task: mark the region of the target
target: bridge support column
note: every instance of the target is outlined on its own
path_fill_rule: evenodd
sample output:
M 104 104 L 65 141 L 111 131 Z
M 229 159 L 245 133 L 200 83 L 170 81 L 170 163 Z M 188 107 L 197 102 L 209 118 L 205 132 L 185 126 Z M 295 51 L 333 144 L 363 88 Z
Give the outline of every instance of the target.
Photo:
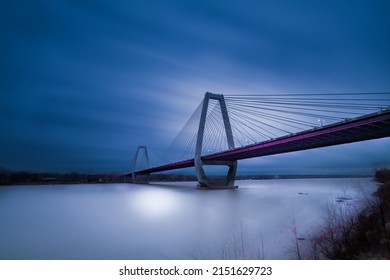
M 212 161 L 204 162 L 201 155 L 203 144 L 203 139 L 207 114 L 208 107 L 210 98 L 219 101 L 220 106 L 224 125 L 226 134 L 227 142 L 229 150 L 234 149 L 234 141 L 230 122 L 226 105 L 225 100 L 223 95 L 215 94 L 208 92 L 204 96 L 202 111 L 199 124 L 194 161 L 195 167 L 197 173 L 198 181 L 199 182 L 198 187 L 203 188 L 211 189 L 228 188 L 237 188 L 234 185 L 237 168 L 237 161 Z M 208 178 L 205 172 L 203 166 L 205 165 L 225 165 L 229 167 L 228 172 L 225 178 L 211 180 L 211 178 Z
M 140 146 L 142 145 L 138 146 L 137 150 L 132 162 L 131 169 L 132 178 L 131 182 L 134 184 L 148 184 L 149 180 L 150 174 L 137 174 L 136 169 L 137 161 L 142 152 L 146 160 L 146 167 L 147 169 L 150 165 L 149 158 L 147 148 L 146 146 Z

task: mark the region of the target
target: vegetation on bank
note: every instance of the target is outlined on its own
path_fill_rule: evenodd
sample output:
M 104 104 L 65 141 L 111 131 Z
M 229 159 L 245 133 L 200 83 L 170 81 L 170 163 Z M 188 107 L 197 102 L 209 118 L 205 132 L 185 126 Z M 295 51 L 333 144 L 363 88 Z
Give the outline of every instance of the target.
M 365 195 L 366 201 L 365 206 L 361 209 L 356 209 L 351 205 L 335 202 L 330 203 L 325 212 L 325 225 L 306 239 L 306 248 L 300 245 L 302 241 L 297 233 L 299 229 L 293 230 L 293 241 L 290 250 L 294 258 L 303 259 L 390 259 L 390 170 L 386 169 L 382 169 L 375 172 L 375 190 Z

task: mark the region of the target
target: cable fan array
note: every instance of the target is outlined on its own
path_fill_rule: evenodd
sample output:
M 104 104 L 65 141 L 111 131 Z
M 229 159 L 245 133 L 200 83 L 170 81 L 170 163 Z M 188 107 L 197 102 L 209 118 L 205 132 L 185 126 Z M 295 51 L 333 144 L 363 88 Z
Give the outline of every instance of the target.
M 239 147 L 251 145 L 281 137 L 319 128 L 381 111 L 390 109 L 390 93 L 336 93 L 334 94 L 273 94 L 251 95 L 225 95 L 225 101 L 235 147 Z M 184 161 L 194 158 L 200 119 L 202 111 L 203 101 L 202 101 L 161 158 L 158 163 L 152 165 L 161 165 Z M 231 133 L 226 129 L 219 100 L 210 99 L 207 110 L 202 149 L 202 155 L 207 155 L 229 150 L 226 133 Z
M 269 140 L 283 136 L 321 127 L 387 109 L 389 109 L 390 101 L 390 93 L 342 93 L 338 94 L 288 94 L 266 95 L 235 95 L 225 96 L 227 106 L 231 123 L 232 123 L 234 138 L 236 146 L 244 146 Z

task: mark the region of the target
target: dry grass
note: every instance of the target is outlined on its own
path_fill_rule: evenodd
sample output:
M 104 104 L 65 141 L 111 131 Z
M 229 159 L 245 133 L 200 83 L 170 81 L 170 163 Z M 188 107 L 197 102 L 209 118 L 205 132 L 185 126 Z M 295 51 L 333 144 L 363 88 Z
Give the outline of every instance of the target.
M 346 203 L 339 203 L 331 202 L 328 206 L 325 217 L 325 226 L 310 237 L 311 250 L 305 258 L 318 259 L 390 259 L 390 237 L 386 227 L 390 221 L 390 170 L 381 169 L 376 172 L 375 180 L 377 181 L 377 190 L 366 197 L 367 205 L 363 210 L 354 208 Z

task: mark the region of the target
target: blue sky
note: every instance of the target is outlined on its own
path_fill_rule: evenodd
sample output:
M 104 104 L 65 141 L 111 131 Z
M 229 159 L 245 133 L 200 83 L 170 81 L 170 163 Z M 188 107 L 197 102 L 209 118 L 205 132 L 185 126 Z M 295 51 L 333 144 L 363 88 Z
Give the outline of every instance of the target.
M 16 0 L 0 3 L 0 32 L 2 40 L 0 55 L 0 130 L 0 166 L 16 170 L 97 172 L 106 171 L 127 171 L 138 144 L 146 145 L 157 153 L 164 151 L 201 101 L 206 91 L 230 94 L 357 92 L 388 92 L 390 88 L 390 17 L 390 3 L 386 1 L 245 1 L 21 1 Z M 385 164 L 390 158 L 390 139 L 367 142 L 239 162 L 240 172 L 289 173 L 321 173 L 324 169 L 339 173 L 356 173 L 369 172 L 373 166 Z

